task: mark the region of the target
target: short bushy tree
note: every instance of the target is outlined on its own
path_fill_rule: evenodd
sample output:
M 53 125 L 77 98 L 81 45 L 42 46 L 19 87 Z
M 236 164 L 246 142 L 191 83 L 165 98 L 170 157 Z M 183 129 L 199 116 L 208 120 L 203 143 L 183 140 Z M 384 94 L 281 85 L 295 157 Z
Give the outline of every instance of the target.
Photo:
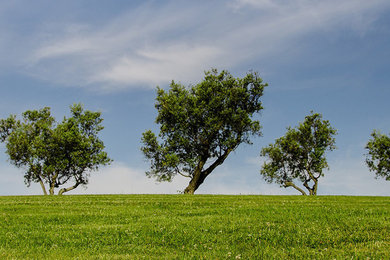
M 271 144 L 261 150 L 261 155 L 268 159 L 264 163 L 260 172 L 266 181 L 270 183 L 274 182 L 285 188 L 292 187 L 299 191 L 303 196 L 307 193 L 293 181 L 297 179 L 302 182 L 304 187 L 306 188 L 310 195 L 317 195 L 318 180 L 323 174 L 323 169 L 329 167 L 325 155 L 326 151 L 335 149 L 335 140 L 334 136 L 337 132 L 330 124 L 328 120 L 322 120 L 322 115 L 317 113 L 312 112 L 311 115 L 306 116 L 304 122 L 299 124 L 297 128 L 287 128 L 287 133 L 283 136 L 277 139 L 274 144 Z
M 178 174 L 185 176 L 191 179 L 183 193 L 193 194 L 215 168 L 223 163 L 230 153 L 236 149 L 241 143 L 250 143 L 250 136 L 262 135 L 259 121 L 252 120 L 252 116 L 263 108 L 260 98 L 266 85 L 256 73 L 248 73 L 244 78 L 235 78 L 227 71 L 218 72 L 214 69 L 205 73 L 204 81 L 188 88 L 172 81 L 168 92 L 158 87 L 156 107 L 158 114 L 156 121 L 160 126 L 160 132 L 158 137 L 150 130 L 143 133 L 142 141 L 144 145 L 141 149 L 145 156 L 151 163 L 151 169 L 146 174 L 150 177 L 154 177 L 158 181 L 171 181 L 174 176 Z
M 376 174 L 376 177 L 382 177 L 389 181 L 390 179 L 390 137 L 384 134 L 381 134 L 378 130 L 374 130 L 371 134 L 372 139 L 369 140 L 365 148 L 368 150 L 368 154 L 366 154 L 366 163 L 369 169 Z
M 58 193 L 60 195 L 76 188 L 80 185 L 87 185 L 90 171 L 97 170 L 100 165 L 107 165 L 112 161 L 103 150 L 104 146 L 103 142 L 98 138 L 98 133 L 103 129 L 102 122 L 101 113 L 84 110 L 81 104 L 76 104 L 71 107 L 71 117 L 63 119 L 62 123 L 56 123 L 54 117 L 51 116 L 50 108 L 46 107 L 39 110 L 27 111 L 23 113 L 23 121 L 17 120 L 16 116 L 12 115 L 9 118 L 0 120 L 0 140 L 6 144 L 6 152 L 8 155 L 11 163 L 20 168 L 24 168 L 26 171 L 24 176 L 25 182 L 28 186 L 33 182 L 40 183 L 45 195 L 48 194 L 44 184 L 48 184 L 49 194 L 54 195 L 55 189 L 69 182 L 73 183 L 68 187 L 60 189 Z

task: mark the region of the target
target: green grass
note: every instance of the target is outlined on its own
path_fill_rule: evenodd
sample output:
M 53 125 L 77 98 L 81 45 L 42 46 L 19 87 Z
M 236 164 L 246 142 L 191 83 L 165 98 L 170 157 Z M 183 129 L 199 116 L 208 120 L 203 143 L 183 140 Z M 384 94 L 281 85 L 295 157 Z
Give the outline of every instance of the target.
M 354 197 L 332 196 L 305 197 L 301 196 L 225 196 L 197 195 L 193 196 L 179 195 L 107 195 L 85 196 L 30 196 L 0 197 L 0 259 L 23 259 L 66 259 L 70 258 L 89 259 L 176 259 L 257 259 L 261 258 L 350 259 L 360 258 L 383 259 L 390 259 L 390 197 Z

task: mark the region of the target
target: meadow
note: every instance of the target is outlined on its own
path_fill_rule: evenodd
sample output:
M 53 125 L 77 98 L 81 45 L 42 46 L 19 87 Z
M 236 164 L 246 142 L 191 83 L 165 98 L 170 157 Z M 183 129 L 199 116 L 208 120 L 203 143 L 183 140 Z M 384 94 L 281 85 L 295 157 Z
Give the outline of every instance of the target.
M 288 259 L 300 258 L 307 259 L 390 259 L 390 197 L 300 196 L 198 195 L 74 195 L 72 196 L 10 196 L 0 197 L 0 259 L 8 259 L 144 259 L 257 259 L 261 258 Z

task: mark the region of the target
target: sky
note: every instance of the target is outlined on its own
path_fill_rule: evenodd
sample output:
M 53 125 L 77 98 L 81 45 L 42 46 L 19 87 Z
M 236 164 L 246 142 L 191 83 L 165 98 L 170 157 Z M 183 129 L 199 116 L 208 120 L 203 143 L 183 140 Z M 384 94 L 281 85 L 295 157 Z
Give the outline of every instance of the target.
M 188 86 L 202 81 L 204 72 L 213 68 L 228 70 L 234 77 L 244 77 L 248 71 L 257 71 L 262 79 L 269 84 L 262 98 L 264 109 L 255 117 L 263 127 L 263 136 L 252 139 L 253 145 L 242 144 L 228 159 L 211 174 L 196 193 L 203 194 L 248 194 L 281 195 L 300 194 L 292 188 L 287 189 L 265 182 L 259 173 L 264 158 L 259 157 L 260 150 L 285 133 L 288 126 L 294 127 L 312 111 L 320 113 L 339 131 L 336 140 L 337 149 L 327 154 L 330 169 L 324 172 L 325 176 L 319 180 L 318 195 L 357 195 L 390 196 L 390 182 L 375 177 L 365 164 L 365 146 L 373 129 L 389 134 L 390 129 L 390 0 L 230 0 L 196 1 L 174 0 L 169 1 L 81 0 L 52 1 L 0 0 L 0 119 L 13 114 L 20 116 L 24 111 L 48 106 L 58 121 L 69 114 L 69 105 L 81 102 L 87 110 L 102 111 L 104 129 L 100 136 L 113 163 L 91 174 L 88 186 L 76 189 L 68 194 L 115 194 L 162 193 L 175 194 L 184 190 L 190 179 L 178 176 L 170 183 L 158 183 L 144 175 L 149 165 L 140 151 L 142 132 L 149 129 L 157 132 L 155 103 L 156 85 L 167 90 L 172 79 Z M 38 195 L 43 193 L 38 183 L 28 187 L 24 184 L 23 171 L 11 165 L 5 152 L 5 145 L 0 143 L 0 195 Z

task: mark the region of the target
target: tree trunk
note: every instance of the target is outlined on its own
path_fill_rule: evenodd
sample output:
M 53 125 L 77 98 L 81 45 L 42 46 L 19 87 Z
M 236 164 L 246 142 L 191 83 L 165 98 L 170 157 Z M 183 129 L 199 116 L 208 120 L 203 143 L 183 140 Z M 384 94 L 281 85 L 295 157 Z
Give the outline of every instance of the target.
M 304 182 L 304 186 L 309 190 L 311 196 L 316 195 L 317 193 L 317 191 L 318 179 L 314 177 L 314 176 L 308 168 L 306 168 L 306 170 L 308 174 L 310 179 L 308 179 Z M 312 187 L 309 187 L 308 183 L 311 179 L 314 183 Z
M 41 178 L 39 176 L 39 182 L 43 191 L 44 195 L 48 195 L 44 184 Z
M 304 182 L 304 185 L 309 192 L 309 195 L 313 196 L 317 195 L 318 180 L 317 179 L 313 179 L 314 184 L 312 185 L 314 186 L 310 187 L 307 182 Z
M 58 176 L 58 173 L 55 173 L 51 178 L 49 193 L 50 195 L 54 195 L 54 191 L 56 184 L 56 180 Z
M 207 175 L 202 172 L 203 167 L 205 164 L 206 160 L 201 160 L 195 170 L 192 178 L 185 190 L 184 189 L 184 194 L 194 194 L 194 193 L 197 189 L 203 182 L 205 179 Z
M 318 180 L 316 178 L 314 181 L 313 190 L 313 194 L 311 195 L 317 195 Z
M 51 185 L 49 190 L 49 194 L 52 195 L 54 195 L 54 185 Z
M 233 149 L 227 149 L 222 156 L 218 157 L 219 158 L 206 169 L 202 171 L 203 168 L 208 158 L 208 156 L 204 156 L 202 160 L 199 163 L 194 172 L 194 174 L 189 184 L 184 191 L 184 194 L 194 194 L 194 193 L 197 189 L 204 181 L 209 174 L 218 166 L 222 164 Z
M 197 173 L 199 174 L 194 175 L 194 176 L 189 183 L 189 185 L 185 188 L 184 193 L 185 194 L 194 194 L 194 193 L 198 188 L 204 181 L 206 177 L 206 175 L 202 172 Z
M 309 191 L 309 195 L 312 196 L 312 195 L 316 195 L 316 190 L 314 190 L 315 185 L 316 187 L 316 181 L 315 184 L 314 183 L 313 187 L 310 187 L 308 183 L 310 180 L 308 180 L 303 183 L 303 184 L 305 188 Z

